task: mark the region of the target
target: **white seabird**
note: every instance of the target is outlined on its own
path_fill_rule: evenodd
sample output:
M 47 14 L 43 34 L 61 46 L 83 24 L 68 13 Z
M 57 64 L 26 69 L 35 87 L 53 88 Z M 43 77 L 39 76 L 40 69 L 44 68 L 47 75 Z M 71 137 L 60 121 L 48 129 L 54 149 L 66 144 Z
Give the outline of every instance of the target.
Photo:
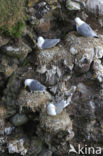
M 49 103 L 47 106 L 47 114 L 53 116 L 55 116 L 59 114 L 63 111 L 63 109 L 69 105 L 70 104 L 63 100 L 59 102 L 58 102 L 54 104 L 55 103 Z
M 44 38 L 40 36 L 39 38 L 38 36 L 37 42 L 37 46 L 41 49 L 48 49 L 53 47 L 58 43 L 60 42 L 60 39 L 44 39 Z
M 90 26 L 85 22 L 83 21 L 78 17 L 76 17 L 75 20 L 76 24 L 76 28 L 78 33 L 79 34 L 86 37 L 94 37 L 98 38 L 97 33 L 96 35 L 96 31 L 95 33 Z
M 25 87 L 28 87 L 31 92 L 38 91 L 45 91 L 46 89 L 47 88 L 38 81 L 34 79 L 26 79 L 24 82 Z

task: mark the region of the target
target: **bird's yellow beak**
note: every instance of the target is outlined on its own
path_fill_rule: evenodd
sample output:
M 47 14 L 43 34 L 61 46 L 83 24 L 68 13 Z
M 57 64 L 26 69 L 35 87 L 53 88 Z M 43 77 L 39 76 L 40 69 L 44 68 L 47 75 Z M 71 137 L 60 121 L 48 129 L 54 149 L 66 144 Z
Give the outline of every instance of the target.
M 26 89 L 27 87 L 25 84 L 24 88 Z
M 79 28 L 80 24 L 78 23 L 76 23 Z

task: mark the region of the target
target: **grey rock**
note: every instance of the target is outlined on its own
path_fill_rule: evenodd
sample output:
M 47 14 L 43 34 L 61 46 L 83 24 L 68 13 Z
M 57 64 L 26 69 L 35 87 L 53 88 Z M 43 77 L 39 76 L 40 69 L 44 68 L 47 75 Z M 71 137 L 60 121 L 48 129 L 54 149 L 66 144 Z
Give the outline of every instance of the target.
M 77 86 L 78 89 L 77 90 L 85 97 L 91 96 L 92 95 L 92 91 L 90 91 L 90 89 L 86 87 L 87 86 L 82 83 L 79 83 Z
M 3 97 L 2 98 L 2 102 L 6 109 L 7 110 L 6 117 L 9 116 L 7 117 L 14 115 L 16 113 L 17 107 L 17 99 L 18 95 L 20 92 L 21 86 L 21 82 L 19 78 L 16 74 L 13 74 L 10 78 L 6 87 L 4 91 Z
M 101 46 L 97 46 L 96 48 L 95 46 L 95 58 L 99 59 L 98 58 L 100 59 L 101 58 L 103 57 L 103 48 Z
M 7 146 L 9 154 L 10 153 L 19 153 L 19 154 L 24 156 L 25 154 L 26 156 L 27 150 L 24 145 L 24 139 L 23 138 L 17 139 L 14 138 L 13 140 L 11 139 L 9 140 Z
M 5 55 L 0 55 L 0 63 L 1 61 L 0 66 L 1 72 L 4 73 L 4 74 L 6 78 L 10 77 L 13 73 L 13 72 L 17 70 L 19 62 L 16 58 L 12 60 L 11 58 Z
M 52 154 L 52 151 L 48 150 L 47 151 L 43 151 L 37 156 L 52 156 L 53 152 Z
M 43 143 L 41 139 L 38 137 L 32 137 L 31 142 L 30 140 L 30 145 L 31 145 L 28 151 L 28 156 L 34 155 L 38 155 L 41 151 L 43 147 Z
M 103 1 L 101 0 L 96 1 L 98 0 L 87 0 L 86 7 L 87 10 L 92 13 L 96 15 L 98 14 L 99 15 L 103 15 L 103 8 L 102 10 L 103 6 Z
M 81 8 L 80 3 L 75 1 L 70 0 L 66 0 L 66 8 L 69 10 L 80 10 Z
M 93 68 L 95 73 L 95 77 L 97 78 L 100 83 L 102 83 L 103 81 L 103 66 L 101 62 L 101 60 L 97 59 L 95 59 L 93 64 Z
M 6 38 L 2 36 L 0 36 L 0 47 L 1 47 L 5 45 L 9 42 L 9 38 Z
M 61 46 L 63 45 L 58 44 L 57 46 L 51 49 L 42 50 L 38 50 L 37 53 L 37 64 L 39 68 L 39 69 L 36 70 L 40 73 L 44 73 L 46 81 L 46 84 L 51 85 L 55 85 L 61 78 L 65 72 L 71 70 L 72 72 L 73 68 L 73 57 L 70 52 L 69 54 L 68 51 L 65 47 Z
M 26 115 L 24 114 L 18 114 L 14 115 L 11 119 L 12 124 L 15 126 L 20 126 L 28 122 L 28 119 Z
M 14 129 L 16 129 L 13 127 L 15 126 L 9 125 L 7 127 L 6 126 L 4 131 L 6 135 L 11 135 Z
M 11 57 L 13 57 L 16 58 L 14 57 L 19 58 L 19 60 L 23 61 L 25 59 L 29 52 L 30 53 L 32 51 L 30 47 L 22 41 L 21 41 L 18 46 L 15 46 L 10 44 L 3 47 L 2 46 L 2 51 L 7 55 Z
M 102 51 L 103 47 L 101 39 L 96 39 L 81 37 L 75 36 L 75 34 L 71 33 L 70 32 L 67 36 L 66 40 L 66 44 L 65 45 L 68 50 L 68 52 L 69 50 L 74 58 L 75 66 L 75 70 L 80 73 L 80 72 L 82 73 L 87 72 L 90 68 L 90 66 L 93 61 L 95 57 L 101 57 L 102 55 Z M 71 50 L 71 49 L 73 49 L 72 53 Z

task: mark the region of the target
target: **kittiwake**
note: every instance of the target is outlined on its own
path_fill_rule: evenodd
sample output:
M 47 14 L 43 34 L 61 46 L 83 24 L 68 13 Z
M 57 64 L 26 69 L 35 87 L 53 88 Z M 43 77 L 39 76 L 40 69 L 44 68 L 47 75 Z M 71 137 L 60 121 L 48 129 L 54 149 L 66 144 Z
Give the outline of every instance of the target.
M 49 103 L 47 106 L 47 114 L 53 116 L 55 116 L 59 114 L 63 111 L 63 109 L 69 105 L 70 104 L 66 102 L 68 101 L 61 100 L 60 102 L 54 103 Z
M 38 91 L 45 91 L 46 89 L 47 88 L 38 81 L 34 79 L 26 79 L 24 82 L 25 87 L 28 87 L 31 92 Z
M 44 38 L 40 36 L 39 38 L 38 36 L 37 43 L 38 48 L 43 49 L 48 49 L 54 47 L 56 44 L 60 42 L 60 39 L 44 39 Z
M 96 35 L 96 31 L 95 33 L 90 26 L 85 22 L 83 21 L 78 17 L 76 17 L 75 20 L 76 24 L 76 28 L 78 33 L 79 34 L 86 37 L 94 37 L 98 38 L 97 33 Z

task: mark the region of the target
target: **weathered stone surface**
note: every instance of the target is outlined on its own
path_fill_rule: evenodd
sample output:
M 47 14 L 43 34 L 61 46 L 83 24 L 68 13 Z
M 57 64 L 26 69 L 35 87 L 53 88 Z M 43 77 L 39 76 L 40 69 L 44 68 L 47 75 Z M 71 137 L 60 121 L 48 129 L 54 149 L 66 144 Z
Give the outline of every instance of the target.
M 19 78 L 16 74 L 13 74 L 10 78 L 6 87 L 4 91 L 4 93 L 2 99 L 2 103 L 6 109 L 7 113 L 6 112 L 6 116 L 11 116 L 15 114 L 18 106 L 17 105 L 17 98 L 21 88 L 21 82 Z
M 0 134 L 3 135 L 4 133 L 5 123 L 6 109 L 2 106 L 0 106 Z
M 102 46 L 96 46 L 95 49 L 95 58 L 96 58 L 99 59 L 97 58 L 101 59 L 103 56 L 103 50 Z
M 80 10 L 81 8 L 79 3 L 71 0 L 66 0 L 66 8 L 69 10 Z
M 35 155 L 37 155 L 41 152 L 43 145 L 42 139 L 41 141 L 38 137 L 32 137 L 32 140 L 30 142 L 31 145 L 28 151 L 28 156 Z
M 43 151 L 38 155 L 41 156 L 52 156 L 52 151 L 48 150 L 49 151 Z
M 101 84 L 102 81 L 103 83 L 103 66 L 101 62 L 101 60 L 97 59 L 94 60 L 93 68 L 95 72 L 95 76 Z
M 66 41 L 66 45 L 65 45 L 68 50 L 73 55 L 74 55 L 75 70 L 78 72 L 84 73 L 88 71 L 90 68 L 91 63 L 92 63 L 95 56 L 96 54 L 96 57 L 102 57 L 102 53 L 103 47 L 101 40 L 97 39 L 88 38 L 79 36 L 76 34 L 76 35 L 72 33 L 69 33 L 67 36 Z
M 18 114 L 14 115 L 11 119 L 11 123 L 15 126 L 20 126 L 28 122 L 28 118 L 27 117 L 25 114 Z
M 38 71 L 36 72 L 43 73 L 46 75 L 46 83 L 50 85 L 54 85 L 59 81 L 63 74 L 67 71 L 67 72 L 72 71 L 73 67 L 73 57 L 70 52 L 66 50 L 62 45 L 58 44 L 59 45 L 55 47 L 50 49 L 44 50 L 39 51 L 38 49 L 37 54 L 37 62 L 39 69 L 36 70 Z
M 7 147 L 9 152 L 10 153 L 21 153 L 19 154 L 24 156 L 25 154 L 26 156 L 27 150 L 24 146 L 24 139 L 20 138 L 20 139 L 15 140 L 17 139 L 9 140 L 8 143 Z
M 18 46 L 16 46 L 9 44 L 11 45 L 7 45 L 3 47 L 2 46 L 2 51 L 7 55 L 14 58 L 17 57 L 15 58 L 20 58 L 18 59 L 22 61 L 27 57 L 28 53 L 32 52 L 31 51 L 31 48 L 26 44 L 22 41 L 21 41 Z
M 0 105 L 0 118 L 5 118 L 6 113 L 6 109 L 4 107 Z
M 9 38 L 6 38 L 2 36 L 0 36 L 0 47 L 7 44 L 9 42 Z
M 19 63 L 17 59 L 14 58 L 13 60 L 9 57 L 4 55 L 0 55 L 0 63 L 1 61 L 0 66 L 1 72 L 4 73 L 5 77 L 10 77 L 13 73 L 13 72 L 17 70 L 18 66 Z
M 93 90 L 89 87 L 88 87 L 84 84 L 83 83 L 79 83 L 77 86 L 77 90 L 80 92 L 82 97 L 87 98 L 91 97 L 93 94 Z
M 96 1 L 98 0 L 88 0 L 86 4 L 86 7 L 88 11 L 96 15 L 103 15 L 103 8 L 102 10 L 103 6 L 103 1 L 101 0 Z
M 8 123 L 10 122 L 6 123 L 4 131 L 4 134 L 9 135 L 11 135 L 14 130 L 15 130 L 14 126 L 10 123 Z

